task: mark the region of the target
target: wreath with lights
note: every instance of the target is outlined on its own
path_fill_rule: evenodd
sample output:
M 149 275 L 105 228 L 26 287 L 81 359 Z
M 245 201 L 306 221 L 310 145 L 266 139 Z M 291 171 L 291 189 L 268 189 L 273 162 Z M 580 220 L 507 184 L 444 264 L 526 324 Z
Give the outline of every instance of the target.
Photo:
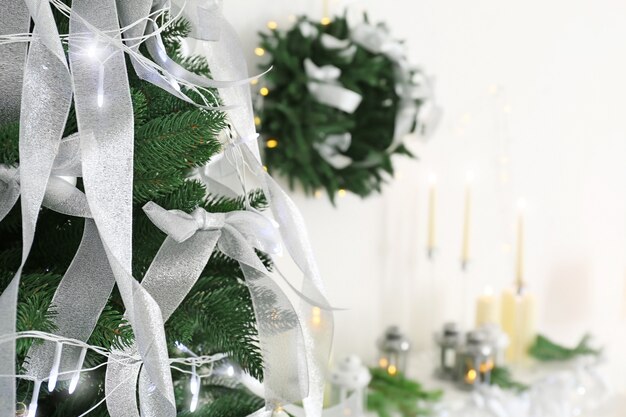
M 440 119 L 441 111 L 434 101 L 432 80 L 421 70 L 408 63 L 403 42 L 393 39 L 384 24 L 371 25 L 366 17 L 355 23 L 346 16 L 318 23 L 301 16 L 290 29 L 280 30 L 274 22 L 268 24 L 269 31 L 261 33 L 261 40 L 255 54 L 268 57 L 272 69 L 258 86 L 257 115 L 256 121 L 265 143 L 267 168 L 287 177 L 292 190 L 298 183 L 309 196 L 326 190 L 332 202 L 337 193 L 342 194 L 348 191 L 363 197 L 381 189 L 383 183 L 393 175 L 392 155 L 399 154 L 414 157 L 405 145 L 407 134 L 415 133 L 422 138 L 428 138 Z

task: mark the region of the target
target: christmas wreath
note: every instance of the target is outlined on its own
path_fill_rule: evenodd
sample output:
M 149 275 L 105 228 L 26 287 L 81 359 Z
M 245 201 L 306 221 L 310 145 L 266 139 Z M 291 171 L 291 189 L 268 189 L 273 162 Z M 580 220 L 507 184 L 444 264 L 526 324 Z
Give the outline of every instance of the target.
M 286 176 L 292 190 L 298 182 L 307 194 L 319 193 L 324 188 L 332 201 L 337 193 L 352 192 L 363 197 L 380 190 L 385 179 L 393 175 L 392 154 L 412 155 L 403 143 L 407 134 L 415 132 L 424 139 L 430 136 L 442 113 L 433 100 L 432 81 L 418 68 L 410 65 L 406 57 L 404 44 L 392 38 L 386 26 L 369 24 L 367 17 L 356 23 L 346 16 L 318 23 L 301 16 L 289 30 L 278 30 L 275 24 L 267 25 L 272 30 L 260 34 L 261 42 L 256 55 L 267 55 L 273 70 L 268 73 L 264 84 L 259 85 L 258 115 L 257 122 L 265 142 L 267 168 Z

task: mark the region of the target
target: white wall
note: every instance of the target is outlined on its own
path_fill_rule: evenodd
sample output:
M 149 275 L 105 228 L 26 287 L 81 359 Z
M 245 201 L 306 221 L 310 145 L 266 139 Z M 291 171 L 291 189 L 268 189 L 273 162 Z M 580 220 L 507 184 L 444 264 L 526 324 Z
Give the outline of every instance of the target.
M 443 304 L 450 319 L 461 315 L 452 308 L 460 302 L 464 279 L 470 291 L 479 292 L 488 283 L 499 290 L 513 281 L 513 201 L 523 195 L 530 205 L 527 220 L 527 278 L 541 302 L 540 329 L 570 343 L 586 330 L 592 330 L 604 344 L 625 333 L 626 263 L 626 57 L 624 51 L 626 4 L 623 0 L 584 1 L 578 0 L 534 0 L 511 2 L 496 0 L 423 0 L 353 1 L 353 6 L 366 8 L 373 20 L 387 20 L 394 34 L 409 41 L 411 58 L 437 77 L 437 96 L 446 113 L 436 137 L 428 145 L 413 144 L 420 157 L 420 162 L 397 159 L 398 177 L 382 195 L 363 200 L 348 195 L 334 208 L 324 199 L 307 199 L 297 193 L 293 195 L 308 223 L 313 243 L 333 303 L 351 310 L 337 313 L 336 358 L 354 351 L 369 359 L 374 353 L 374 340 L 386 324 L 401 323 L 421 346 L 429 336 L 432 308 L 425 303 L 433 299 L 433 281 L 453 288 L 446 290 Z M 252 54 L 256 34 L 270 19 L 287 26 L 290 15 L 305 13 L 318 17 L 323 13 L 321 0 L 225 1 L 225 13 L 241 34 L 251 65 L 261 62 Z M 474 261 L 467 276 L 460 276 L 459 263 L 464 172 L 470 167 L 476 174 L 472 251 Z M 435 265 L 427 263 L 424 256 L 426 211 L 426 176 L 431 170 L 439 175 L 439 232 L 440 252 Z M 489 92 L 495 84 L 503 87 L 494 95 Z M 509 181 L 502 183 L 503 169 L 508 172 Z M 337 13 L 341 7 L 331 1 Z

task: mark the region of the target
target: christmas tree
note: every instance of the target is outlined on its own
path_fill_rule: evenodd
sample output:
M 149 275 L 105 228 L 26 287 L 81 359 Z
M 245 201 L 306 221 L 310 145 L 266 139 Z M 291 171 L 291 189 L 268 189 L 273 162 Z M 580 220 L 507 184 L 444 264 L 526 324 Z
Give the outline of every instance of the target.
M 219 137 L 229 134 L 230 127 L 225 113 L 200 108 L 177 98 L 162 89 L 140 79 L 129 69 L 129 76 L 134 113 L 133 276 L 139 280 L 144 276 L 165 237 L 141 210 L 151 200 L 166 209 L 176 209 L 190 212 L 199 206 L 210 212 L 227 212 L 244 209 L 246 198 L 228 198 L 210 195 L 202 182 L 189 178 L 190 169 L 204 165 L 222 149 Z M 263 363 L 258 341 L 254 313 L 248 288 L 244 282 L 239 263 L 216 250 L 196 283 L 181 305 L 164 325 L 171 357 L 181 355 L 180 348 L 206 355 L 217 353 L 227 353 L 229 363 L 258 379 L 263 380 Z M 34 245 L 22 274 L 17 315 L 17 331 L 35 330 L 55 332 L 54 309 L 51 300 L 81 241 L 84 219 L 68 216 L 43 208 L 39 215 Z M 81 375 L 80 388 L 71 396 L 68 391 L 69 381 L 59 381 L 52 393 L 42 387 L 37 416 L 77 416 L 94 406 L 104 397 L 104 379 L 106 367 L 102 366 Z M 240 386 L 236 379 L 216 376 L 202 379 L 201 403 L 193 416 L 245 416 L 262 407 L 265 402 Z M 118 291 L 114 290 L 87 343 L 108 349 L 125 348 L 135 340 L 131 327 L 125 324 L 125 309 Z M 21 262 L 22 234 L 20 205 L 16 204 L 0 223 L 0 294 L 9 285 Z M 194 73 L 210 77 L 207 61 L 200 57 L 185 57 L 181 52 L 181 41 L 190 30 L 189 24 L 181 19 L 165 27 L 161 35 L 169 56 Z M 0 126 L 0 167 L 10 169 L 19 167 L 19 121 L 11 121 Z M 178 411 L 189 409 L 189 376 L 174 370 L 173 375 Z M 16 344 L 18 373 L 23 373 L 29 360 L 27 354 L 32 344 L 42 342 L 31 338 L 19 338 Z M 17 401 L 27 404 L 33 392 L 33 382 L 18 378 Z M 267 200 L 261 191 L 253 191 L 247 195 L 247 204 L 258 209 L 264 209 Z M 93 368 L 106 362 L 106 358 L 89 351 L 85 360 L 85 368 Z M 63 137 L 78 132 L 76 116 L 72 107 Z M 55 11 L 59 33 L 68 33 L 68 17 Z M 89 415 L 108 416 L 103 403 Z M 217 91 L 210 105 L 220 106 Z M 261 254 L 264 263 L 270 268 L 270 261 Z M 79 177 L 75 186 L 84 189 Z M 17 410 L 25 410 L 22 403 Z

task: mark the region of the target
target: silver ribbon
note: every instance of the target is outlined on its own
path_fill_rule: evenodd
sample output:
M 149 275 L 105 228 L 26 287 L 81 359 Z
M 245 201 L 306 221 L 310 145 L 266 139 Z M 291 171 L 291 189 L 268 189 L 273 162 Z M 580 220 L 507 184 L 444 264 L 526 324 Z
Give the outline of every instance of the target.
M 23 244 L 21 265 L 12 281 L 0 297 L 0 337 L 15 334 L 18 288 L 23 267 L 27 259 L 33 243 L 35 228 L 39 210 L 45 195 L 47 184 L 60 141 L 69 110 L 72 93 L 71 83 L 63 49 L 49 3 L 36 0 L 24 0 L 35 25 L 24 72 L 20 118 L 20 140 L 19 147 L 21 167 L 20 174 Z M 15 416 L 15 377 L 0 377 L 0 416 Z M 15 375 L 15 340 L 11 339 L 7 342 L 0 344 L 0 375 Z M 22 11 L 19 7 L 12 10 L 18 15 L 12 16 L 22 22 Z
M 2 97 L 0 104 L 0 124 L 19 120 L 19 114 L 21 99 L 21 88 L 24 71 L 24 65 L 26 54 L 26 43 L 14 43 L 8 44 L 0 45 L 0 97 Z M 29 31 L 30 16 L 26 4 L 23 0 L 4 0 L 3 9 L 0 15 L 0 35 L 8 35 L 18 33 L 25 33 Z
M 329 135 L 325 138 L 323 142 L 314 144 L 314 148 L 318 151 L 321 157 L 330 165 L 337 169 L 344 169 L 352 163 L 352 158 L 342 154 L 342 152 L 346 152 L 349 148 L 351 143 L 351 134 L 348 132 L 344 132 L 346 133 Z
M 319 67 L 311 60 L 307 58 L 304 62 L 304 71 L 311 80 L 306 84 L 309 91 L 315 98 L 320 103 L 343 111 L 349 113 L 353 113 L 362 101 L 361 95 L 340 85 L 338 80 L 341 75 L 341 70 L 334 66 L 328 65 Z
M 177 210 L 167 211 L 153 203 L 147 203 L 144 210 L 153 223 L 168 236 L 159 251 L 142 284 L 161 306 L 164 320 L 178 307 L 197 280 L 216 246 L 225 254 L 240 263 L 251 297 L 256 317 L 260 345 L 263 352 L 266 400 L 275 406 L 289 402 L 298 402 L 307 391 L 307 387 L 299 384 L 299 376 L 302 371 L 297 363 L 298 351 L 303 342 L 303 337 L 297 321 L 297 314 L 283 292 L 271 278 L 268 271 L 255 252 L 255 248 L 270 255 L 281 253 L 280 236 L 272 222 L 259 213 L 248 211 L 236 211 L 228 213 L 210 213 L 199 207 L 191 215 Z
M 76 111 L 81 139 L 81 150 L 83 179 L 91 211 L 101 237 L 103 247 L 124 304 L 127 309 L 126 315 L 134 330 L 137 347 L 143 361 L 143 367 L 151 383 L 151 399 L 158 404 L 158 416 L 175 416 L 176 409 L 163 323 L 159 306 L 145 289 L 132 277 L 131 270 L 133 147 L 133 112 L 128 84 L 124 55 L 111 44 L 104 45 L 102 53 L 108 58 L 103 62 L 87 59 L 82 52 L 89 46 L 84 35 L 96 32 L 119 31 L 117 10 L 114 0 L 96 0 L 74 3 L 70 20 L 70 61 L 76 95 Z M 104 92 L 104 101 L 99 103 L 96 99 L 99 92 Z M 131 405 L 116 404 L 117 408 Z
M 278 223 L 283 242 L 293 260 L 304 275 L 301 292 L 307 296 L 302 300 L 299 310 L 300 321 L 303 327 L 305 357 L 308 367 L 309 394 L 303 401 L 303 405 L 308 417 L 316 417 L 321 416 L 323 404 L 324 387 L 333 334 L 334 324 L 332 309 L 326 299 L 324 286 L 314 256 L 304 221 L 294 202 L 266 171 L 246 143 L 238 146 L 247 165 L 261 182 L 274 217 Z

